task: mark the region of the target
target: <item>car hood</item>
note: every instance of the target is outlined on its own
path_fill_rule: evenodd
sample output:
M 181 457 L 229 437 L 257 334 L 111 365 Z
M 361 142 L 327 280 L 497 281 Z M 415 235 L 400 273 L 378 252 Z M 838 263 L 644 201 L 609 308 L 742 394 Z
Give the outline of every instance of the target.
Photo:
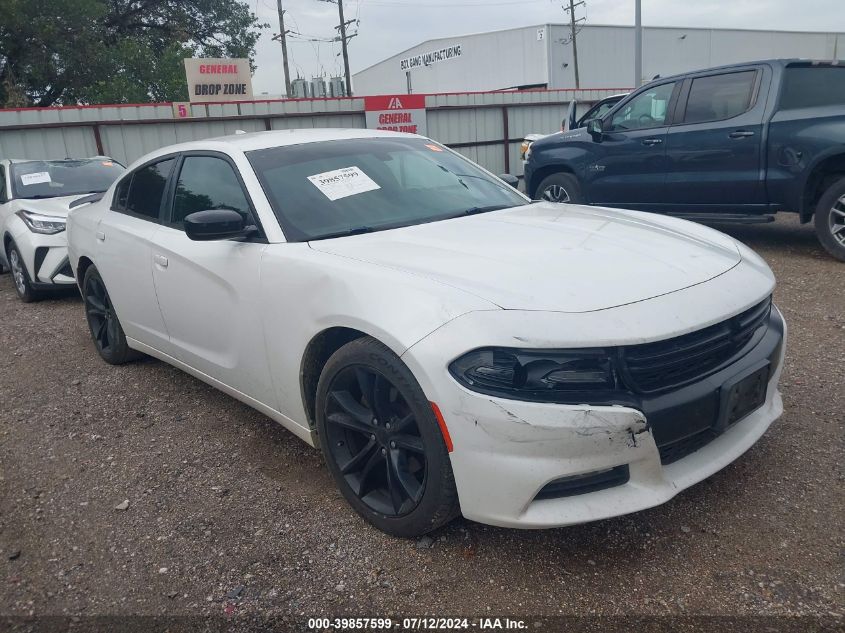
M 676 219 L 644 213 L 542 202 L 505 210 L 362 235 L 310 242 L 312 249 L 400 270 L 461 289 L 506 309 L 572 312 L 589 312 L 640 301 L 699 284 L 726 272 L 742 260 L 733 239 L 705 227 Z
M 41 199 L 15 199 L 18 208 L 57 217 L 66 217 L 70 210 L 70 204 L 74 201 L 86 196 L 90 194 L 77 194 L 75 195 Z

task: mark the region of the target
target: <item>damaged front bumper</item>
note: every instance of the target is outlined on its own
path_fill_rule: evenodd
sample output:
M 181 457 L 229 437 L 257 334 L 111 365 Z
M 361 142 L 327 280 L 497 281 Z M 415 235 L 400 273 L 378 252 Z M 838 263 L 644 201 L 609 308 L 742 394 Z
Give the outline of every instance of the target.
M 446 375 L 423 376 L 424 390 L 437 402 L 445 418 L 455 447 L 451 457 L 463 516 L 479 522 L 506 527 L 543 528 L 569 525 L 622 515 L 656 506 L 728 465 L 751 447 L 782 412 L 782 400 L 777 388 L 785 346 L 785 324 L 775 308 L 767 335 L 745 357 L 704 379 L 667 394 L 642 400 L 641 407 L 572 405 L 526 402 L 492 397 L 467 390 Z M 725 387 L 754 372 L 762 363 L 770 368 L 763 405 L 732 423 L 727 425 L 722 402 Z M 405 358 L 412 367 L 434 350 L 424 345 Z

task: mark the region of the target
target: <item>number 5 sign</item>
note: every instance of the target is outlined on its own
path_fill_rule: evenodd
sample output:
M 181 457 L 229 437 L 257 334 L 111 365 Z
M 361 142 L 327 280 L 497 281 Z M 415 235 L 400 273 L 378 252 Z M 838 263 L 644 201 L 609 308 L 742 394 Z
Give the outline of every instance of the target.
M 191 118 L 190 102 L 174 102 L 172 105 L 173 108 L 174 118 Z

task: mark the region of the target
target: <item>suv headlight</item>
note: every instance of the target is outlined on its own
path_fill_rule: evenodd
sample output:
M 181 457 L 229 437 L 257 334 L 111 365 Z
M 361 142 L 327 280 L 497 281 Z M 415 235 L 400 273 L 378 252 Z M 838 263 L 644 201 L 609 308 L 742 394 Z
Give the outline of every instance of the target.
M 482 348 L 470 352 L 453 361 L 449 367 L 450 372 L 457 381 L 470 390 L 506 398 L 533 401 L 584 403 L 583 394 L 610 393 L 617 389 L 617 379 L 610 350 L 600 349 L 554 350 L 502 348 Z
M 16 213 L 30 230 L 35 233 L 49 235 L 60 233 L 66 229 L 66 218 L 53 216 L 44 215 L 39 213 L 25 210 L 21 210 Z

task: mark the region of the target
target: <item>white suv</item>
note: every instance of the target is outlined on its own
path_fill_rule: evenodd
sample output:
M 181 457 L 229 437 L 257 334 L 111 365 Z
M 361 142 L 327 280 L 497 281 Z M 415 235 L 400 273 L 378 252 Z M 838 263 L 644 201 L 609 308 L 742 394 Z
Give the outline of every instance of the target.
M 11 270 L 16 291 L 21 300 L 28 302 L 35 300 L 42 291 L 63 286 L 71 287 L 76 282 L 68 263 L 65 230 L 67 212 L 87 195 L 92 200 L 96 199 L 124 172 L 124 167 L 110 158 L 98 156 L 94 158 L 54 160 L 0 160 L 0 234 L 3 240 L 0 252 L 0 266 Z

